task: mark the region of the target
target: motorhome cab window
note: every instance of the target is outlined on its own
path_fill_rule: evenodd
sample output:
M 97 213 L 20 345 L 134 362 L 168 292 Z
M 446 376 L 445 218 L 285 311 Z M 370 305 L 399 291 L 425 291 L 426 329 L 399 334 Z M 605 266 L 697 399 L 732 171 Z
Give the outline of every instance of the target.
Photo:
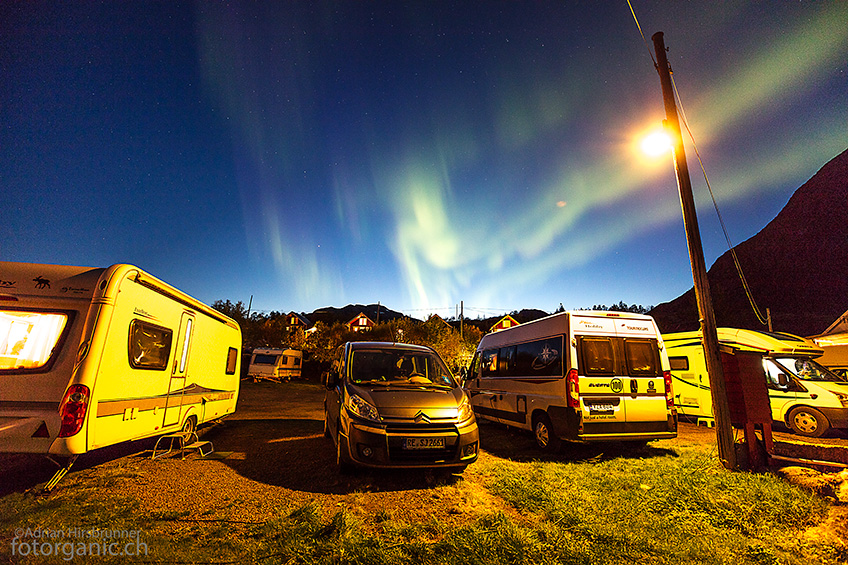
M 130 336 L 129 355 L 131 367 L 142 369 L 164 370 L 167 366 L 170 353 L 172 338 L 172 330 L 164 328 L 138 320 L 133 320 L 130 326 Z
M 778 358 L 774 360 L 780 365 L 803 380 L 838 382 L 844 382 L 844 380 L 837 375 L 832 373 L 827 369 L 813 360 L 808 358 Z
M 39 369 L 47 365 L 67 325 L 68 318 L 67 314 L 52 312 L 35 312 L 8 310 L 0 310 L 0 370 Z

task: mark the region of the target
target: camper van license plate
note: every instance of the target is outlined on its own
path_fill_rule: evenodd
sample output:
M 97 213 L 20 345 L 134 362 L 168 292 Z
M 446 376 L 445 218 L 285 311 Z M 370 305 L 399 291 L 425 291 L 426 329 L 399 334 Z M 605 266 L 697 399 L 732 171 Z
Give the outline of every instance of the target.
M 441 437 L 433 438 L 428 438 L 404 438 L 402 441 L 402 445 L 403 449 L 443 449 L 445 446 L 445 438 Z

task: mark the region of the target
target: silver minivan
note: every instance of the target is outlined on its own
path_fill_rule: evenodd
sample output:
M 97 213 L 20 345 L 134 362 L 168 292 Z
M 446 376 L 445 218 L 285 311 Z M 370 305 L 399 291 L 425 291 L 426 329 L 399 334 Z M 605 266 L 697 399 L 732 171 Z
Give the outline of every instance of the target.
M 436 352 L 428 347 L 407 344 L 375 342 L 349 342 L 336 349 L 330 370 L 324 374 L 323 380 L 326 390 L 324 405 L 324 435 L 333 439 L 336 447 L 336 460 L 340 470 L 345 472 L 356 466 L 376 468 L 444 468 L 459 473 L 478 458 L 479 436 L 476 420 L 467 395 Z

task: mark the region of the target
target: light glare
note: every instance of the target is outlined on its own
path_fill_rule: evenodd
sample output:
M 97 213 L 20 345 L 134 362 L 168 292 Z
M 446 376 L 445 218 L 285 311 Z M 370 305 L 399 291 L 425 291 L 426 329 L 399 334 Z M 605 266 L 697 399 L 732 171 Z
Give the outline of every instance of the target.
M 667 133 L 663 131 L 655 131 L 644 138 L 641 145 L 643 152 L 649 156 L 656 157 L 666 154 L 671 150 L 671 140 Z

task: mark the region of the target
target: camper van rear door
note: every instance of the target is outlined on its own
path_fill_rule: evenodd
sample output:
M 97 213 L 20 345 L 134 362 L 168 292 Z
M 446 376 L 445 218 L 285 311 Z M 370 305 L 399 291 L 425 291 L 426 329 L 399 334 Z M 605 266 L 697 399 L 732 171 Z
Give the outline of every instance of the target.
M 163 427 L 172 426 L 180 422 L 182 404 L 187 381 L 188 366 L 191 342 L 193 332 L 194 320 L 193 314 L 189 312 L 183 312 L 181 319 L 173 367 L 166 404 Z

